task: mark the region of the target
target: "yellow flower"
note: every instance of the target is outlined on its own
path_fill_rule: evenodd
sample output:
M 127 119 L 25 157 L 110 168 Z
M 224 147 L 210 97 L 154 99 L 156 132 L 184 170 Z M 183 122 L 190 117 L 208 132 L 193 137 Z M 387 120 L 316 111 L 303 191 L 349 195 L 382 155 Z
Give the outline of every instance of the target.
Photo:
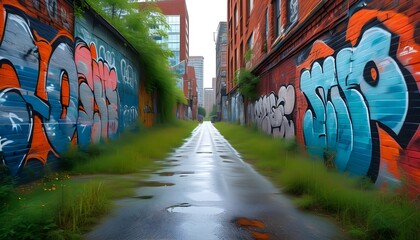
M 54 187 L 52 187 L 52 191 L 55 191 L 57 189 Z

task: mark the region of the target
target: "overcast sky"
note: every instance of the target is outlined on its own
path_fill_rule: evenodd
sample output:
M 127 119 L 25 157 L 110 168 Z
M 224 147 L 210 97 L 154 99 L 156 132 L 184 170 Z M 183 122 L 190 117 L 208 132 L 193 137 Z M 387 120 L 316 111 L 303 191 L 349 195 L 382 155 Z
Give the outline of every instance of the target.
M 189 56 L 204 56 L 204 87 L 211 87 L 212 78 L 216 76 L 215 49 L 215 44 L 213 35 L 216 31 L 220 21 L 226 21 L 227 17 L 227 0 L 186 0 L 189 17 Z

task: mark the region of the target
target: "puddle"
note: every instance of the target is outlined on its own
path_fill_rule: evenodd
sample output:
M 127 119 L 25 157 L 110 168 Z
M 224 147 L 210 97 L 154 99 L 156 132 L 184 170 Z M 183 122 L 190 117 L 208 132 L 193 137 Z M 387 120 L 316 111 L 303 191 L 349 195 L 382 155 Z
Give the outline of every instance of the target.
M 180 164 L 176 164 L 164 163 L 162 163 L 160 164 L 157 165 L 163 168 L 166 168 L 180 166 Z
M 192 206 L 191 204 L 187 203 L 182 203 L 180 204 L 171 206 L 165 209 L 169 212 L 172 213 L 182 213 L 191 214 L 210 215 L 216 215 L 224 212 L 225 211 L 221 208 L 215 207 L 208 207 Z
M 223 160 L 223 162 L 228 163 L 234 163 L 234 161 L 228 160 Z
M 190 198 L 195 201 L 220 201 L 222 200 L 220 196 L 217 194 L 210 191 L 203 191 L 199 192 L 193 193 L 186 195 Z
M 153 181 L 140 181 L 139 184 L 142 187 L 158 187 L 169 186 L 173 186 L 176 184 L 172 183 L 168 183 Z
M 235 158 L 235 157 L 227 155 L 220 155 L 221 158 L 229 160 L 234 160 Z
M 180 175 L 184 175 L 193 174 L 196 172 L 190 171 L 178 171 L 174 172 L 164 172 L 154 173 L 157 174 L 160 176 L 167 176 Z
M 178 162 L 180 160 L 173 159 L 170 159 L 166 160 L 166 162 Z
M 132 198 L 140 199 L 144 199 L 145 200 L 153 198 L 153 195 L 145 195 L 141 196 L 136 196 Z

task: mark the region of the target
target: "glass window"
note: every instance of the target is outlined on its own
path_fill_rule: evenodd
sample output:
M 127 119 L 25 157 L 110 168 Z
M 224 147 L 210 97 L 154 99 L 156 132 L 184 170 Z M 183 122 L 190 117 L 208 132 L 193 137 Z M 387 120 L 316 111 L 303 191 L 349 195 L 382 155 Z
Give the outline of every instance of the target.
M 298 17 L 298 1 L 296 0 L 289 0 L 287 10 L 288 20 L 288 24 L 291 24 L 297 21 Z
M 248 0 L 248 18 L 250 16 L 253 8 L 253 2 L 255 1 L 251 0 Z
M 166 18 L 167 16 L 167 20 L 168 24 L 180 24 L 180 15 L 167 15 Z
M 265 22 L 265 39 L 266 43 L 268 43 L 269 31 L 269 10 L 267 7 L 266 11 Z
M 170 27 L 170 32 L 180 32 L 180 25 L 178 24 L 171 24 Z
M 168 42 L 178 42 L 179 44 L 180 40 L 180 35 L 178 34 L 169 34 L 168 37 Z
M 275 24 L 276 36 L 280 36 L 282 28 L 281 23 L 281 0 L 274 0 L 275 14 Z
M 248 49 L 252 49 L 253 47 L 253 33 L 251 33 L 251 34 L 247 41 L 247 47 Z
M 235 14 L 234 19 L 235 23 L 234 21 L 235 24 L 235 27 L 239 26 L 238 25 L 238 13 L 237 8 L 235 5 L 234 14 Z

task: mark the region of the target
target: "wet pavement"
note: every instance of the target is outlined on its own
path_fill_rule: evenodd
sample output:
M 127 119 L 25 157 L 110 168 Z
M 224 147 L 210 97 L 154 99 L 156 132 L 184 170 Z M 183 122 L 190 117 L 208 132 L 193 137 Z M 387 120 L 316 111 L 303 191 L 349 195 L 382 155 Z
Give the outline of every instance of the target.
M 136 196 L 118 201 L 118 207 L 95 228 L 84 237 L 88 239 L 154 239 L 158 240 L 169 239 L 201 240 L 209 239 L 345 239 L 343 232 L 329 219 L 300 211 L 295 208 L 288 197 L 284 195 L 249 165 L 241 160 L 240 156 L 214 127 L 210 122 L 204 122 L 194 130 L 191 137 L 167 159 L 161 161 L 163 167 L 146 181 L 139 181 L 139 187 L 136 191 Z

